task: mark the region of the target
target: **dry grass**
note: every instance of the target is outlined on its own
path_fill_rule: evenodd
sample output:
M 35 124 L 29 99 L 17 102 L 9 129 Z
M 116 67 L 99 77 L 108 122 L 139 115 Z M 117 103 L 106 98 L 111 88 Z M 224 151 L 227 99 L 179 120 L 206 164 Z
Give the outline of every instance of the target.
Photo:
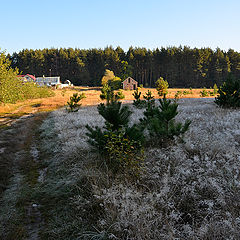
M 50 113 L 41 126 L 41 136 L 38 141 L 42 164 L 48 168 L 42 183 L 37 184 L 31 191 L 34 200 L 40 203 L 44 224 L 41 230 L 41 239 L 56 239 L 61 240 L 84 239 L 135 239 L 139 240 L 160 239 L 200 240 L 213 239 L 240 239 L 240 177 L 239 173 L 240 163 L 240 114 L 238 110 L 218 108 L 213 99 L 183 99 L 179 100 L 179 113 L 176 120 L 182 122 L 188 117 L 192 122 L 189 131 L 185 134 L 184 141 L 164 148 L 148 146 L 145 150 L 145 170 L 137 182 L 123 176 L 113 179 L 108 175 L 108 171 L 98 167 L 101 160 L 97 154 L 91 152 L 86 137 L 86 124 L 103 126 L 104 120 L 98 113 L 96 106 L 82 107 L 78 112 L 70 113 L 63 109 Z M 0 220 L 10 223 L 15 216 L 11 211 L 19 200 L 14 198 L 16 190 L 14 187 L 18 181 L 13 180 L 13 185 L 6 192 L 4 200 L 6 215 L 0 214 Z M 129 106 L 133 112 L 130 123 L 138 122 L 139 118 L 143 117 L 143 110 Z M 88 93 L 92 93 L 92 102 L 97 95 L 95 89 L 90 89 Z M 127 99 L 131 97 L 131 91 L 127 91 Z
M 74 93 L 81 92 L 85 92 L 86 98 L 82 100 L 82 106 L 96 105 L 101 102 L 99 97 L 100 93 L 100 88 L 90 87 L 73 87 L 75 88 L 62 89 L 54 90 L 55 96 L 47 98 L 37 99 L 28 100 L 14 104 L 10 104 L 0 105 L 0 117 L 2 118 L 7 116 L 10 114 L 16 114 L 17 117 L 23 115 L 31 113 L 46 111 L 50 111 L 55 110 L 62 107 L 66 105 L 70 97 Z M 181 98 L 199 98 L 201 89 L 192 89 L 192 93 L 190 93 L 185 95 L 181 95 Z M 169 89 L 168 98 L 174 98 L 175 94 L 179 91 L 191 91 L 188 89 L 176 89 L 172 88 L 174 89 Z M 134 99 L 132 95 L 133 91 L 127 90 L 123 90 L 123 94 L 125 95 L 125 100 L 132 100 Z M 143 96 L 148 90 L 151 90 L 156 99 L 158 96 L 156 89 L 144 88 L 140 90 Z M 210 90 L 206 89 L 208 91 Z
M 240 189 L 239 164 L 240 156 L 239 147 L 240 141 L 239 136 L 240 118 L 239 111 L 235 110 L 218 108 L 212 99 L 181 99 L 179 103 L 179 114 L 176 119 L 181 122 L 188 118 L 193 121 L 185 137 L 185 142 L 179 143 L 164 148 L 148 146 L 145 150 L 145 170 L 139 181 L 135 182 L 120 176 L 116 179 L 109 178 L 108 172 L 96 167 L 96 163 L 101 159 L 89 151 L 86 134 L 85 124 L 103 126 L 104 119 L 98 113 L 96 107 L 81 108 L 77 113 L 68 113 L 64 110 L 56 111 L 50 114 L 42 126 L 42 136 L 45 142 L 44 147 L 53 153 L 49 167 L 49 174 L 45 180 L 44 190 L 47 194 L 42 198 L 47 202 L 50 194 L 63 194 L 56 197 L 65 203 L 63 211 L 60 202 L 56 207 L 52 207 L 45 228 L 45 239 L 75 239 L 79 236 L 83 239 L 115 239 L 133 239 L 143 240 L 154 239 L 201 239 L 240 239 L 240 226 L 239 195 Z M 131 122 L 137 121 L 142 115 L 143 110 L 136 109 L 130 106 L 133 113 Z M 71 191 L 67 198 L 66 185 Z M 85 176 L 87 181 L 78 181 Z M 87 228 L 90 232 L 84 232 Z M 70 237 L 69 233 L 75 233 Z M 82 223 L 84 227 L 78 226 Z

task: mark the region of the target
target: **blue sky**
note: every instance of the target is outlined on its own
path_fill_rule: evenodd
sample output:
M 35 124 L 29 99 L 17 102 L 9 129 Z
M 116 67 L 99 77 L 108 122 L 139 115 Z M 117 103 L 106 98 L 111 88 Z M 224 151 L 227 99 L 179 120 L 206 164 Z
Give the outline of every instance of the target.
M 20 0 L 0 0 L 1 13 L 0 16 L 0 49 L 10 53 L 17 52 L 25 48 L 33 49 L 69 47 L 85 49 L 94 48 L 103 48 L 110 45 L 114 47 L 120 46 L 126 51 L 130 46 L 137 47 L 143 47 L 150 48 L 185 45 L 192 47 L 210 47 L 214 49 L 218 47 L 224 50 L 231 48 L 240 52 L 240 13 L 239 15 L 240 4 L 240 0 Z

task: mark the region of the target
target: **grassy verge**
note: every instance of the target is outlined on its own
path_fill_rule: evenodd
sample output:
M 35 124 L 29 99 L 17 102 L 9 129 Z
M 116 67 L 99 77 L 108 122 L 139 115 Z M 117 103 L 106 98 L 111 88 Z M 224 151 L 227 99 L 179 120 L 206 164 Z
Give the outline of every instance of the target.
M 1 132 L 6 142 L 3 142 L 5 150 L 1 154 L 0 169 L 3 169 L 4 172 L 8 172 L 3 180 L 1 177 L 1 183 L 4 183 L 6 187 L 0 194 L 1 199 L 0 202 L 0 238 L 8 240 L 17 239 L 24 239 L 35 236 L 39 232 L 41 222 L 40 213 L 38 212 L 32 207 L 37 201 L 33 196 L 33 191 L 38 182 L 39 172 L 42 166 L 40 162 L 36 158 L 37 144 L 36 146 L 38 136 L 37 131 L 38 127 L 47 114 L 41 114 L 17 123 L 12 127 Z M 11 166 L 6 167 L 6 162 L 10 163 Z

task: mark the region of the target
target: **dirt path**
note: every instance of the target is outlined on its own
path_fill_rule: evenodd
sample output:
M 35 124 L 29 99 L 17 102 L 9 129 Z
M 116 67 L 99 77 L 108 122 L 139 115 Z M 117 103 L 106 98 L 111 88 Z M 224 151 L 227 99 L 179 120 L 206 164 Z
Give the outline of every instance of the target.
M 39 239 L 39 233 L 43 224 L 43 221 L 38 200 L 32 196 L 33 189 L 35 188 L 38 183 L 44 181 L 44 176 L 43 172 L 45 171 L 41 165 L 39 154 L 38 138 L 39 136 L 38 128 L 47 115 L 46 113 L 40 113 L 42 114 L 29 115 L 16 119 L 11 123 L 11 127 L 0 129 L 0 210 L 0 239 L 20 239 L 35 240 Z M 8 196 L 11 192 L 15 183 L 13 179 L 20 179 L 14 193 L 16 200 L 9 200 Z M 9 217 L 4 218 L 5 215 Z M 14 210 L 13 213 L 10 211 Z

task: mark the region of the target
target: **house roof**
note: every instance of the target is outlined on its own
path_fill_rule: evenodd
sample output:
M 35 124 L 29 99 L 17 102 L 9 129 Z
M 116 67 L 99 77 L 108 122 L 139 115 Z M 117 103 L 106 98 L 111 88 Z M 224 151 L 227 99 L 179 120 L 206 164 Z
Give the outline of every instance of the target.
M 29 76 L 31 78 L 35 81 L 36 80 L 35 76 L 28 74 L 24 75 L 27 76 Z
M 22 78 L 26 77 L 27 76 L 31 78 L 31 79 L 35 81 L 36 80 L 35 76 L 31 75 L 32 74 L 27 74 L 25 75 L 17 75 L 17 77 Z
M 136 83 L 137 83 L 137 81 L 130 77 L 127 78 L 122 82 L 128 81 L 129 78 L 132 79 L 130 80 Z

